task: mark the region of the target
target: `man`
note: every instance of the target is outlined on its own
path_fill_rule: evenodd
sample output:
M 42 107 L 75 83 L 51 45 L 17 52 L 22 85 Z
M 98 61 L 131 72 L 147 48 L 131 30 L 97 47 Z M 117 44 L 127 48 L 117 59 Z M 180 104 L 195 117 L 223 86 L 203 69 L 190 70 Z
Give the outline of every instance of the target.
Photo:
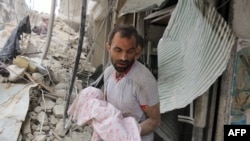
M 104 75 L 104 93 L 107 101 L 114 105 L 118 109 L 123 113 L 123 116 L 131 116 L 135 118 L 140 124 L 141 128 L 141 135 L 142 141 L 153 141 L 154 135 L 154 130 L 160 125 L 160 121 L 159 98 L 156 81 L 154 77 L 150 71 L 142 64 L 135 60 L 136 53 L 136 49 L 138 42 L 138 34 L 135 28 L 131 26 L 121 25 L 117 26 L 110 32 L 108 42 L 106 45 L 108 51 L 110 55 L 110 60 L 112 64 L 105 70 Z
M 143 52 L 144 44 L 143 37 L 140 35 L 138 35 L 138 44 L 136 50 L 136 54 L 135 59 L 139 61 L 140 62 L 142 62 L 141 57 Z
M 141 57 L 143 53 L 144 45 L 144 40 L 142 36 L 140 35 L 138 35 L 138 42 L 136 50 L 136 54 L 135 59 L 136 60 L 143 64 L 148 68 L 149 68 L 147 64 L 143 61 Z
M 99 71 L 101 71 L 103 67 L 102 65 L 99 65 L 96 70 L 90 77 L 91 79 L 96 80 L 90 84 L 90 86 L 94 86 L 95 87 L 100 88 L 102 87 L 104 82 L 102 81 L 104 81 L 103 78 L 103 73 Z M 145 65 L 147 66 L 145 67 L 148 67 L 147 64 L 145 64 L 141 58 L 143 52 L 144 44 L 144 40 L 142 36 L 140 35 L 138 35 L 138 41 L 136 51 L 135 61 L 136 60 Z

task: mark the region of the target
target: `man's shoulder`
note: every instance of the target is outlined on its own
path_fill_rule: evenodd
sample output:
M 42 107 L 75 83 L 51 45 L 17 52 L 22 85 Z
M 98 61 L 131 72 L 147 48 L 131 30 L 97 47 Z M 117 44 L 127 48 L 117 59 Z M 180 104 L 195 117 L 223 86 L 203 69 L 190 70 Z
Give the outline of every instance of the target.
M 153 75 L 149 70 L 149 69 L 139 62 L 137 62 L 137 65 L 136 63 L 133 69 L 132 67 L 132 72 L 128 77 L 137 83 L 141 85 L 144 85 L 145 83 L 145 85 L 149 83 L 153 83 L 152 84 L 156 83 L 155 77 Z
M 145 76 L 153 76 L 153 75 L 149 69 L 144 65 L 137 61 L 136 63 L 135 61 L 135 64 L 134 71 L 136 75 L 144 77 Z

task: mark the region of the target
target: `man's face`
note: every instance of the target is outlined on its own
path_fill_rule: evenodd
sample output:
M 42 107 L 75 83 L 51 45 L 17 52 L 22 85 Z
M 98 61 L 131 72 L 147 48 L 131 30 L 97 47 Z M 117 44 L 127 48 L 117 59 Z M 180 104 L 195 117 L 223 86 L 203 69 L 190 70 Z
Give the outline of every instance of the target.
M 136 51 L 136 39 L 133 35 L 131 38 L 121 37 L 119 32 L 117 32 L 114 36 L 111 45 L 107 44 L 107 48 L 110 54 L 111 60 L 112 63 L 117 72 L 122 73 L 126 71 L 133 63 L 135 59 Z

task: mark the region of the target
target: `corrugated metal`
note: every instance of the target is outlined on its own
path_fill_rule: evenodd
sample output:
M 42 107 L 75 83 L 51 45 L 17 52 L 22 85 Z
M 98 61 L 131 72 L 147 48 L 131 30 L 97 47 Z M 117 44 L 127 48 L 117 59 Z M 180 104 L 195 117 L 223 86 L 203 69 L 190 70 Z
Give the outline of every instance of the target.
M 158 45 L 158 87 L 161 105 L 160 104 L 161 113 L 175 109 L 184 107 L 189 104 L 208 89 L 223 72 L 226 68 L 227 63 L 230 56 L 230 52 L 235 39 L 234 35 L 229 27 L 213 7 L 203 3 L 203 0 L 180 0 L 177 5 L 174 11 L 167 27 Z
M 126 1 L 123 6 L 119 12 L 119 16 L 125 15 L 126 14 L 140 11 L 144 11 L 148 10 L 161 6 L 162 3 L 166 1 L 169 1 L 167 0 L 126 0 Z

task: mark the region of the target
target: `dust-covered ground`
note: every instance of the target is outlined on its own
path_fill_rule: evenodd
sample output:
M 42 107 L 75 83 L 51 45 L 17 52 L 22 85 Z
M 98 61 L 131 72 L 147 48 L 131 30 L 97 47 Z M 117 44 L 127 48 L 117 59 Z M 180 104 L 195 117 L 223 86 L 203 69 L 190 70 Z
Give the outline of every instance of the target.
M 34 62 L 38 66 L 42 66 L 42 71 L 38 68 L 29 69 L 29 68 L 22 69 L 23 66 L 17 61 L 12 64 L 1 64 L 1 66 L 10 69 L 9 66 L 14 65 L 23 70 L 19 73 L 15 79 L 10 79 L 0 76 L 1 83 L 37 83 L 38 86 L 30 90 L 30 102 L 28 112 L 20 130 L 19 141 L 55 141 L 59 140 L 70 141 L 90 141 L 91 139 L 93 129 L 87 125 L 83 126 L 79 126 L 68 118 L 65 118 L 64 111 L 68 93 L 72 77 L 73 68 L 75 64 L 75 59 L 77 54 L 77 50 L 79 37 L 79 33 L 63 22 L 60 18 L 56 17 L 54 23 L 50 45 L 45 60 L 41 59 L 46 47 L 49 17 L 44 14 L 37 14 L 30 17 L 31 27 L 37 26 L 38 29 L 33 29 L 32 34 L 23 34 L 22 39 L 19 41 L 21 50 L 21 55 L 15 59 L 25 58 L 26 62 Z M 87 86 L 89 82 L 88 77 L 96 70 L 86 60 L 87 51 L 88 51 L 86 38 L 85 38 L 77 73 L 81 74 L 81 78 L 76 77 L 71 97 L 70 98 L 70 102 L 72 102 L 80 90 Z M 15 22 L 5 23 L 5 27 L 0 32 L 1 41 L 0 42 L 0 48 L 1 50 L 13 30 L 18 25 Z M 18 70 L 12 70 L 9 72 L 15 74 Z

